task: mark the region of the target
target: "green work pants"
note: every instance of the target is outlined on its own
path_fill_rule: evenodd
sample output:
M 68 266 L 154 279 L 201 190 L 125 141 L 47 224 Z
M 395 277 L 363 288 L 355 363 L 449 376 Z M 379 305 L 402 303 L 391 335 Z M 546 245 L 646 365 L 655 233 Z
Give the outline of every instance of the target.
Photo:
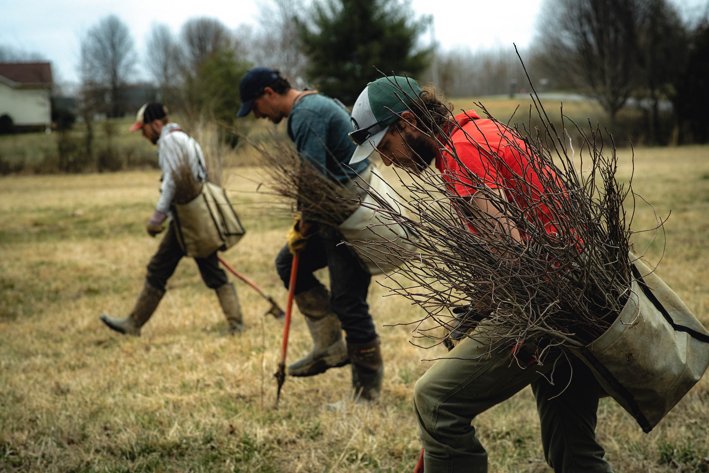
M 438 360 L 415 384 L 414 400 L 424 451 L 425 473 L 447 472 L 483 473 L 488 471 L 486 451 L 476 437 L 472 421 L 477 415 L 509 398 L 530 384 L 537 402 L 545 460 L 556 472 L 572 473 L 607 473 L 613 471 L 604 459 L 604 450 L 597 442 L 595 434 L 598 400 L 603 393 L 588 369 L 581 361 L 557 350 L 548 354 L 543 365 L 534 365 L 524 368 L 508 353 L 501 355 L 490 354 L 489 347 L 473 339 L 465 338 L 443 359 Z

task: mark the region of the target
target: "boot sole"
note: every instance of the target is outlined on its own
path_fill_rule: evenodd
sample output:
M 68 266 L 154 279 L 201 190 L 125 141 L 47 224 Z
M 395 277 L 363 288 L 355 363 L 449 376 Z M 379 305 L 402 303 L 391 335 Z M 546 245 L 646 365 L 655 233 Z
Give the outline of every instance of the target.
M 312 364 L 310 369 L 306 370 L 308 371 L 294 372 L 288 371 L 288 375 L 294 377 L 308 377 L 313 376 L 324 373 L 326 371 L 331 368 L 337 368 L 345 366 L 350 364 L 350 360 L 346 359 L 335 364 L 329 364 L 323 359 L 321 359 Z

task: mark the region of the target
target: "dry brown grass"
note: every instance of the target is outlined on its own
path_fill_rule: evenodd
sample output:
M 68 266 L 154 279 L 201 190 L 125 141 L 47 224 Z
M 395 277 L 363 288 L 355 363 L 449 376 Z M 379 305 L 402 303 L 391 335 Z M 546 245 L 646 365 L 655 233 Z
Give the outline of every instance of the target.
M 488 109 L 490 113 L 500 121 L 505 122 L 514 116 L 516 119 L 523 120 L 529 117 L 531 107 L 533 116 L 535 114 L 532 101 L 530 97 L 524 97 L 518 96 L 514 98 L 490 97 L 457 98 L 450 100 L 454 108 L 454 113 L 469 109 L 475 102 L 480 102 Z M 596 102 L 589 100 L 581 100 L 577 101 L 565 100 L 563 106 L 564 113 L 569 116 L 578 117 L 598 117 L 603 115 L 603 110 Z M 561 105 L 560 100 L 544 99 L 540 101 L 548 113 L 559 115 L 558 114 Z
M 286 379 L 279 410 L 274 410 L 276 368 L 283 323 L 262 315 L 268 304 L 246 286 L 237 282 L 248 329 L 239 337 L 228 337 L 215 295 L 203 286 L 193 262 L 184 261 L 170 282 L 167 295 L 140 339 L 126 338 L 110 333 L 97 319 L 102 310 L 127 313 L 141 285 L 145 265 L 158 243 L 145 235 L 142 226 L 157 196 L 158 171 L 59 177 L 17 177 L 0 179 L 0 471 L 177 471 L 312 472 L 411 471 L 420 447 L 411 402 L 412 385 L 431 362 L 421 360 L 443 355 L 443 347 L 427 351 L 412 346 L 408 327 L 394 325 L 423 315 L 401 298 L 389 297 L 374 283 L 369 298 L 381 338 L 386 370 L 382 403 L 370 406 L 349 402 L 350 375 L 347 367 L 311 379 Z M 672 285 L 705 324 L 709 325 L 706 259 L 709 254 L 709 147 L 636 150 L 635 187 L 661 215 L 673 210 L 665 228 L 668 246 L 658 272 Z M 709 444 L 709 378 L 705 377 L 653 432 L 646 435 L 618 405 L 605 398 L 600 407 L 598 433 L 617 472 L 644 473 L 708 471 Z M 290 220 L 269 210 L 268 200 L 255 192 L 257 168 L 226 168 L 227 187 L 248 231 L 243 240 L 224 257 L 282 302 L 286 296 L 272 266 Z M 476 423 L 491 460 L 491 473 L 546 472 L 531 391 L 527 390 L 481 416 Z M 309 350 L 309 340 L 302 317 L 296 315 L 292 329 L 289 361 Z M 639 234 L 636 242 L 656 262 L 663 247 L 651 234 Z M 639 202 L 635 229 L 655 226 L 651 208 Z M 629 150 L 622 150 L 623 173 L 629 173 Z

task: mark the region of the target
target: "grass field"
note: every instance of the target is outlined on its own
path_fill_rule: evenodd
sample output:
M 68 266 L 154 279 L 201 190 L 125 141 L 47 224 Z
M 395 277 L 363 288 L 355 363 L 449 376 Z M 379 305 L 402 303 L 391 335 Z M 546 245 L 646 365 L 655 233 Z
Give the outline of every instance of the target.
M 262 315 L 268 305 L 244 284 L 237 284 L 248 326 L 242 336 L 228 337 L 215 295 L 203 286 L 193 262 L 185 260 L 170 282 L 167 295 L 140 338 L 125 338 L 109 332 L 97 319 L 102 310 L 125 315 L 141 287 L 145 265 L 159 242 L 145 235 L 142 226 L 157 197 L 159 171 L 64 176 L 17 176 L 0 178 L 0 472 L 393 472 L 412 471 L 420 447 L 411 399 L 414 383 L 443 349 L 424 350 L 413 346 L 409 327 L 396 325 L 422 316 L 403 299 L 388 296 L 375 281 L 369 299 L 381 338 L 386 371 L 382 401 L 371 406 L 350 402 L 350 368 L 333 370 L 312 379 L 286 379 L 279 410 L 274 410 L 276 368 L 283 323 Z M 658 271 L 709 327 L 709 269 L 709 146 L 636 150 L 635 188 L 648 202 L 637 201 L 636 230 L 654 227 L 655 215 L 672 214 L 665 227 L 667 246 Z M 632 418 L 610 399 L 601 400 L 598 434 L 617 473 L 709 472 L 709 377 L 704 377 L 651 434 L 643 434 Z M 269 199 L 256 191 L 260 173 L 256 167 L 227 168 L 227 186 L 249 233 L 225 258 L 283 303 L 286 297 L 273 268 L 273 259 L 283 240 L 290 218 L 270 211 Z M 490 456 L 490 472 L 549 472 L 543 459 L 533 398 L 528 389 L 481 416 L 476 423 Z M 288 360 L 294 360 L 310 348 L 302 316 L 294 316 Z M 664 245 L 661 233 L 638 233 L 635 247 L 656 263 Z M 630 152 L 621 150 L 621 176 L 630 174 Z

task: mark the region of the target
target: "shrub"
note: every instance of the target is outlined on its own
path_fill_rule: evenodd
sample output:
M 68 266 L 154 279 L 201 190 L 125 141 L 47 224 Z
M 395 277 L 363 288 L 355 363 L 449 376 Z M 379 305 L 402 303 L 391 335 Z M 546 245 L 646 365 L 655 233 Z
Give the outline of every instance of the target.
M 52 121 L 56 130 L 63 131 L 70 130 L 73 126 L 76 120 L 76 115 L 70 111 L 65 109 L 52 110 Z
M 97 170 L 100 172 L 114 172 L 120 170 L 124 167 L 124 162 L 117 150 L 113 146 L 107 145 L 99 150 L 97 154 Z
M 76 173 L 83 172 L 90 170 L 93 166 L 91 156 L 86 151 L 81 138 L 77 138 L 66 132 L 59 132 L 57 135 L 57 144 L 58 160 L 57 167 L 60 172 Z
M 5 134 L 11 134 L 14 129 L 14 122 L 12 118 L 7 114 L 2 114 L 4 115 L 0 115 L 0 135 Z

